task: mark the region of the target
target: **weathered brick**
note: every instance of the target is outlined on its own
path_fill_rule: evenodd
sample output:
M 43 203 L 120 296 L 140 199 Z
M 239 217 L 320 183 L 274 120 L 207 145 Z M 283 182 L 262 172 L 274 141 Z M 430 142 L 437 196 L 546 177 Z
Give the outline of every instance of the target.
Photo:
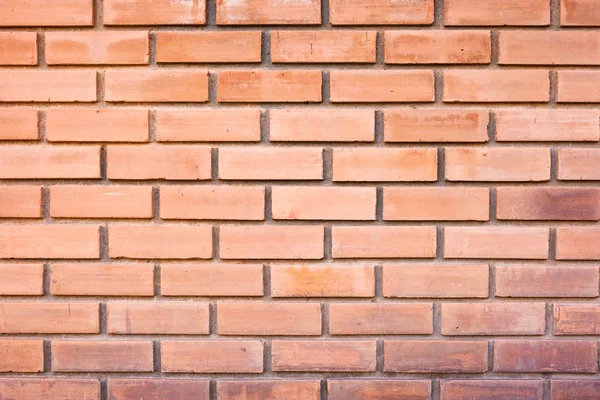
M 9 399 L 48 400 L 66 400 L 74 398 L 81 400 L 100 400 L 100 382 L 96 379 L 80 379 L 62 378 L 56 379 L 43 377 L 45 378 L 14 378 L 0 379 L 0 396 Z
M 457 380 L 441 381 L 440 386 L 441 394 L 444 400 L 466 400 L 471 398 L 497 400 L 513 400 L 517 399 L 524 400 L 538 400 L 542 399 L 544 390 L 542 380 L 521 380 L 491 379 L 489 380 Z
M 561 0 L 560 13 L 560 22 L 562 26 L 600 26 L 600 11 L 595 0 Z
M 154 378 L 129 379 L 123 378 L 109 378 L 107 384 L 108 400 L 129 400 L 133 399 L 156 400 L 162 400 L 166 399 L 175 400 L 184 400 L 188 399 L 205 400 L 209 400 L 210 384 L 210 380 L 188 379 L 166 379 L 162 378 L 158 379 Z
M 284 25 L 289 24 L 302 25 L 321 24 L 321 8 L 320 1 L 316 0 L 257 0 L 249 2 L 246 1 L 242 2 L 234 0 L 223 0 L 218 3 L 216 18 L 217 25 Z
M 554 304 L 553 321 L 554 321 L 553 332 L 554 335 L 596 335 L 600 334 L 600 306 L 595 304 Z
M 0 339 L 0 373 L 13 372 L 19 373 L 32 372 L 39 372 L 44 371 L 44 341 L 42 340 Z M 11 393 L 2 385 L 3 380 L 0 380 L 0 395 L 4 396 Z M 28 399 L 30 397 L 22 397 Z M 16 393 L 20 395 L 23 393 Z
M 354 379 L 341 380 L 335 379 L 328 379 L 327 385 L 328 391 L 328 399 L 333 400 L 403 400 L 409 398 L 416 400 L 431 400 L 431 382 L 428 380 L 397 380 L 386 377 L 385 379 L 372 380 L 362 379 L 358 380 Z
M 551 400 L 596 400 L 600 391 L 600 381 L 596 379 L 574 380 L 553 379 L 551 382 Z
M 238 400 L 243 397 L 246 400 L 284 399 L 289 400 L 320 400 L 320 382 L 317 380 L 284 380 L 279 379 L 275 380 L 261 380 L 217 381 L 217 396 L 219 400 Z

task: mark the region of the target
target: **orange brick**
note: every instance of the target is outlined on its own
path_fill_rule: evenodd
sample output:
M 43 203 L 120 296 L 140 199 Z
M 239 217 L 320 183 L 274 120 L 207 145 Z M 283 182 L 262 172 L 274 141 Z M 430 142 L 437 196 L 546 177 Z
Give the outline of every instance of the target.
M 106 101 L 113 102 L 208 102 L 208 71 L 191 69 L 181 70 L 138 70 L 128 69 L 126 70 L 106 70 L 105 75 L 105 91 Z
M 487 111 L 479 110 L 449 109 L 385 109 L 384 114 L 384 129 L 386 142 L 488 142 L 487 126 L 489 121 L 489 115 Z
M 211 151 L 210 147 L 177 145 L 169 146 L 154 145 L 142 146 L 121 146 L 115 145 L 107 147 L 107 174 L 109 179 L 140 180 L 156 179 L 175 180 L 207 180 L 211 178 Z
M 50 259 L 54 258 L 87 259 L 99 258 L 99 231 L 98 226 L 88 225 L 14 225 L 6 224 L 0 226 L 0 258 L 39 258 Z
M 210 380 L 188 379 L 161 379 L 153 378 L 135 379 L 117 379 L 109 378 L 107 383 L 109 400 L 116 400 L 138 399 L 151 400 L 162 400 L 166 399 L 181 400 L 188 399 L 205 400 L 209 400 L 210 384 Z
M 217 98 L 219 102 L 321 102 L 321 96 L 322 76 L 321 71 L 313 70 L 230 70 L 228 71 L 220 71 L 218 75 L 218 84 Z
M 1 69 L 0 74 L 0 102 L 93 102 L 97 100 L 96 89 L 96 72 L 85 70 L 67 70 Z
M 276 31 L 271 34 L 271 61 L 277 63 L 376 63 L 376 31 L 363 31 L 343 30 L 329 31 L 315 30 L 293 31 L 286 30 L 284 31 Z
M 489 290 L 489 267 L 485 265 L 384 265 L 383 269 L 383 296 L 388 297 L 411 298 L 487 298 Z
M 20 185 L 14 186 L 0 186 L 0 218 L 42 218 L 41 203 L 42 199 L 41 186 L 28 186 Z
M 0 339 L 0 372 L 15 372 L 19 373 L 28 372 L 39 372 L 44 371 L 44 342 L 41 340 L 28 340 L 6 339 Z M 0 380 L 0 395 L 4 396 L 10 394 L 9 390 L 7 391 L 3 384 L 4 380 Z M 21 397 L 24 398 L 30 399 L 30 397 Z
M 38 114 L 37 110 L 27 109 L 18 109 L 4 108 L 0 110 L 0 140 L 39 140 L 38 121 Z
M 453 187 L 389 188 L 385 187 L 383 194 L 383 220 L 424 220 L 459 221 L 464 220 L 485 221 L 489 220 L 489 190 L 485 188 Z
M 204 25 L 206 21 L 206 9 L 205 0 L 181 0 L 177 1 L 165 0 L 104 0 L 104 13 L 103 17 L 105 25 Z
M 77 263 L 75 264 L 52 264 L 50 278 L 50 294 L 57 296 L 154 296 L 154 266 L 147 264 L 98 264 Z
M 220 229 L 220 257 L 224 259 L 322 259 L 324 255 L 324 229 L 319 226 L 262 226 L 222 225 Z
M 581 103 L 600 102 L 600 73 L 597 71 L 587 71 L 580 70 L 576 71 L 558 71 L 557 85 L 557 101 L 568 103 Z
M 552 372 L 575 373 L 594 373 L 598 371 L 598 346 L 596 341 L 574 340 L 495 340 L 494 345 L 494 359 L 493 372 Z
M 43 264 L 2 264 L 0 266 L 0 295 L 5 296 L 38 296 L 43 294 Z
M 55 340 L 52 343 L 52 370 L 58 372 L 153 372 L 153 341 L 123 341 L 81 340 L 77 341 Z
M 374 267 L 370 266 L 313 265 L 272 265 L 271 270 L 271 296 L 276 297 L 373 297 L 375 293 Z
M 373 380 L 360 379 L 360 380 L 353 379 L 341 380 L 328 379 L 327 386 L 329 400 L 401 400 L 409 398 L 416 400 L 431 400 L 431 381 L 427 380 L 397 380 L 386 377 L 385 379 Z
M 162 263 L 160 276 L 161 284 L 161 295 L 167 296 L 263 296 L 263 266 L 258 264 L 231 265 L 225 264 L 205 265 L 177 264 L 171 265 Z
M 220 0 L 217 7 L 216 18 L 217 25 L 266 25 L 289 24 L 300 25 L 321 24 L 321 8 L 319 0 L 257 0 L 250 2 L 243 2 L 232 0 Z
M 217 381 L 217 395 L 219 400 L 238 400 L 243 397 L 246 400 L 284 399 L 289 400 L 320 400 L 320 382 L 317 380 L 278 380 L 261 380 L 251 381 L 247 380 L 233 381 Z
M 0 32 L 0 65 L 38 65 L 37 52 L 37 34 L 34 32 Z
M 0 313 L 2 317 L 0 325 L 0 333 L 7 334 L 42 333 L 99 333 L 99 305 L 95 303 L 48 303 L 30 302 L 8 303 L 0 303 Z
M 446 31 L 438 30 L 426 31 L 421 30 L 417 31 L 385 31 L 385 62 L 389 64 L 489 64 L 491 60 L 491 37 L 489 31 Z
M 391 304 L 338 303 L 329 305 L 329 332 L 333 335 L 358 335 L 433 334 L 433 304 L 429 303 L 405 304 Z
M 188 259 L 197 258 L 208 259 L 212 257 L 212 227 L 208 226 L 186 225 L 174 225 L 163 224 L 159 225 L 114 225 L 109 227 L 109 255 L 114 258 L 175 259 Z
M 434 0 L 429 0 L 393 2 L 382 0 L 370 0 L 366 1 L 354 0 L 331 0 L 330 4 L 331 24 L 336 25 L 428 25 L 433 24 L 434 18 Z
M 561 0 L 560 17 L 560 23 L 564 26 L 600 26 L 600 11 L 595 0 Z
M 558 166 L 557 179 L 562 180 L 600 180 L 600 150 L 592 148 L 563 148 L 558 150 Z
M 236 302 L 225 302 L 217 304 L 217 323 L 219 335 L 300 335 L 317 336 L 321 335 L 321 305 L 317 303 L 300 303 Z
M 160 191 L 160 216 L 164 219 L 197 219 L 220 220 L 263 220 L 265 207 L 265 192 L 263 187 L 211 186 L 161 186 Z
M 444 19 L 444 25 L 492 25 L 496 26 L 505 25 L 525 26 L 529 25 L 546 26 L 550 24 L 550 3 L 546 0 L 532 0 L 525 3 L 519 0 L 448 0 L 445 4 Z
M 600 248 L 597 244 L 600 239 L 600 229 L 596 227 L 558 227 L 556 230 L 556 258 L 559 260 L 600 260 Z
M 282 148 L 256 147 L 225 147 L 219 149 L 219 179 L 228 180 L 323 180 L 323 160 L 321 148 L 296 147 Z
M 161 344 L 161 350 L 162 372 L 202 373 L 263 373 L 263 343 L 257 340 L 223 340 L 197 341 L 163 340 Z
M 148 64 L 149 56 L 149 45 L 148 32 L 124 31 L 105 31 L 101 32 L 46 32 L 45 37 L 45 59 L 48 65 L 82 65 L 86 64 L 99 65 L 103 64 L 116 65 L 141 65 Z
M 574 380 L 569 380 L 557 379 L 551 381 L 551 400 L 587 400 L 594 399 L 600 392 L 600 381 L 596 379 Z
M 422 226 L 397 226 L 391 227 L 364 226 L 360 227 L 332 227 L 332 253 L 334 258 L 434 258 L 436 251 L 436 227 Z
M 384 340 L 384 371 L 389 372 L 414 373 L 481 373 L 488 371 L 488 341 L 454 341 L 432 340 Z
M 3 0 L 0 5 L 0 26 L 93 26 L 93 0 Z
M 335 109 L 304 108 L 300 109 L 270 109 L 270 141 L 311 142 L 373 142 L 375 134 L 374 112 L 370 110 L 356 109 L 349 110 Z
M 398 70 L 335 70 L 330 72 L 331 92 L 331 102 L 434 102 L 434 76 L 432 71 L 426 70 L 408 70 L 404 71 Z
M 100 384 L 98 380 L 94 379 L 71 379 L 67 378 L 51 379 L 45 377 L 40 379 L 32 378 L 22 378 L 0 379 L 0 393 L 3 397 L 8 398 L 35 400 L 60 400 L 74 398 L 81 400 L 100 400 Z
M 272 371 L 300 372 L 304 371 L 315 372 L 374 372 L 376 368 L 376 342 L 363 340 L 345 341 L 321 340 L 316 341 L 276 340 L 272 342 Z
M 547 70 L 507 70 L 444 70 L 443 91 L 443 102 L 549 102 L 549 74 Z
M 479 259 L 483 258 L 504 259 L 547 259 L 549 250 L 549 229 L 540 227 L 500 227 L 444 227 L 444 258 L 472 258 Z M 520 245 L 515 246 L 516 242 Z
M 494 379 L 492 380 L 460 380 L 440 381 L 440 387 L 441 393 L 444 400 L 465 400 L 471 398 L 502 400 L 510 400 L 514 399 L 527 400 L 538 400 L 543 398 L 543 382 L 540 380 L 516 380 Z
M 333 181 L 369 182 L 376 181 L 388 182 L 437 181 L 437 149 L 432 148 L 336 148 L 333 151 Z
M 506 147 L 502 148 L 447 148 L 445 152 L 446 171 L 446 181 L 494 181 L 498 182 L 525 181 L 548 181 L 550 177 L 550 152 L 548 148 L 529 148 Z
M 107 330 L 109 334 L 209 334 L 209 309 L 207 303 L 187 302 L 109 302 L 107 306 Z
M 600 331 L 600 306 L 596 304 L 554 304 L 554 335 L 598 335 Z
M 495 297 L 596 297 L 600 295 L 598 287 L 599 275 L 598 267 L 584 266 L 513 266 L 495 266 Z
M 192 32 L 178 31 L 171 32 L 156 32 L 157 46 L 156 60 L 160 63 L 171 63 L 192 62 L 203 63 L 248 62 L 261 62 L 261 31 L 196 31 Z
M 303 220 L 375 220 L 376 198 L 376 188 L 342 187 L 321 187 L 299 186 L 277 186 L 272 188 L 272 209 L 273 219 Z

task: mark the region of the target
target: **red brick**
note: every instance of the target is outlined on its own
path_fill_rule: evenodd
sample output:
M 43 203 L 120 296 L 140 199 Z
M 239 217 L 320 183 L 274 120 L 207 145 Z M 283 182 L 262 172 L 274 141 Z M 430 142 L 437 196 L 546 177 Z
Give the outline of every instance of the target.
M 109 334 L 188 334 L 205 335 L 209 334 L 209 304 L 195 302 L 110 302 L 107 305 L 107 330 Z
M 52 333 L 99 333 L 99 305 L 95 303 L 55 303 L 23 302 L 13 303 L 5 302 L 0 304 L 0 333 L 18 334 L 31 333 L 35 334 Z
M 404 304 L 387 304 L 383 303 L 377 304 L 353 303 L 337 303 L 329 305 L 329 332 L 333 335 L 372 335 L 433 334 L 433 303 Z
M 206 21 L 206 9 L 205 0 L 181 0 L 177 1 L 165 0 L 104 0 L 104 13 L 103 17 L 105 25 L 204 25 Z
M 0 372 L 18 372 L 22 373 L 27 372 L 39 372 L 44 371 L 44 342 L 39 340 L 0 339 Z M 0 380 L 0 396 L 4 396 L 11 393 L 7 393 L 3 384 L 4 380 Z M 21 397 L 24 398 L 31 399 L 28 397 Z
M 556 258 L 559 260 L 600 260 L 600 248 L 598 244 L 600 240 L 600 229 L 596 227 L 558 227 L 556 230 Z
M 481 25 L 517 25 L 529 25 L 546 26 L 550 24 L 550 2 L 546 0 L 532 0 L 524 3 L 520 0 L 447 0 L 445 4 L 445 10 L 443 19 L 445 25 L 472 25 L 476 26 Z
M 599 274 L 598 267 L 584 266 L 513 266 L 495 266 L 495 297 L 596 297 L 600 295 L 598 287 Z
M 3 0 L 0 6 L 0 26 L 93 26 L 93 0 Z
M 556 379 L 551 381 L 550 385 L 551 389 L 551 400 L 598 400 L 600 392 L 600 381 L 596 379 L 580 380 L 560 380 Z
M 558 71 L 557 84 L 557 101 L 560 103 L 583 103 L 600 102 L 600 72 L 595 70 L 589 71 L 580 70 L 570 71 L 567 70 L 563 71 Z
M 0 102 L 41 102 L 45 103 L 56 102 L 93 102 L 97 101 L 96 88 L 96 72 L 85 70 L 65 70 L 1 69 L 0 74 Z
M 173 69 L 145 70 L 123 69 L 125 70 L 106 70 L 105 75 L 105 96 L 107 102 L 208 102 L 208 74 L 206 70 L 196 70 L 192 69 L 180 70 Z
M 393 2 L 382 0 L 370 0 L 366 1 L 354 0 L 331 0 L 330 5 L 331 23 L 334 25 L 431 25 L 434 21 L 434 0 L 426 0 Z
M 265 25 L 292 24 L 296 25 L 321 24 L 321 8 L 319 0 L 256 0 L 251 2 L 231 0 L 219 0 L 216 15 L 216 21 L 218 25 Z
M 561 0 L 560 15 L 560 24 L 563 26 L 600 26 L 600 11 L 595 0 Z
M 600 150 L 592 148 L 562 148 L 558 150 L 558 164 L 557 179 L 562 180 L 600 180 Z
M 329 379 L 327 383 L 328 393 L 328 399 L 333 400 L 404 400 L 408 399 L 419 400 L 431 400 L 431 382 L 428 380 L 397 380 L 386 377 L 385 379 L 373 380 L 359 379 L 335 380 Z
M 77 341 L 56 340 L 52 342 L 52 370 L 58 372 L 153 372 L 153 341 L 118 341 L 114 340 L 108 341 L 97 340 Z
M 293 400 L 320 400 L 320 382 L 317 380 L 278 380 L 261 380 L 251 381 L 247 380 L 233 381 L 217 381 L 217 395 L 219 400 L 238 400 L 242 398 L 245 400 L 274 400 L 278 399 Z
M 210 384 L 210 380 L 186 379 L 167 379 L 145 378 L 141 379 L 109 378 L 107 384 L 108 396 L 108 400 L 131 400 L 135 399 L 154 400 L 186 400 L 190 399 L 199 400 L 209 400 Z
M 600 334 L 600 305 L 594 304 L 554 304 L 554 320 L 553 334 L 558 336 L 561 335 L 596 335 Z
M 5 109 L 0 109 L 0 140 L 39 140 L 38 121 L 38 110 L 27 109 L 3 108 Z
M 20 185 L 14 186 L 0 186 L 0 218 L 42 218 L 42 212 L 41 205 L 42 197 L 41 186 L 28 186 Z
M 440 385 L 441 395 L 444 400 L 465 400 L 469 399 L 494 400 L 541 400 L 543 397 L 543 382 L 540 380 L 518 380 L 491 379 L 487 380 L 459 380 L 441 381 Z
M 218 75 L 218 83 L 217 98 L 219 102 L 321 102 L 321 96 L 322 76 L 321 71 L 312 70 L 230 70 L 228 71 L 220 71 Z
M 38 65 L 37 52 L 37 34 L 34 32 L 0 32 L 0 65 Z
M 0 295 L 5 296 L 38 296 L 43 294 L 43 264 L 6 264 L 2 263 L 0 266 Z
M 0 379 L 0 396 L 7 399 L 48 400 L 67 400 L 71 399 L 86 400 L 100 400 L 100 384 L 98 380 L 94 379 L 74 379 L 64 378 L 54 379 L 45 377 L 40 379 L 34 378 L 18 378 Z

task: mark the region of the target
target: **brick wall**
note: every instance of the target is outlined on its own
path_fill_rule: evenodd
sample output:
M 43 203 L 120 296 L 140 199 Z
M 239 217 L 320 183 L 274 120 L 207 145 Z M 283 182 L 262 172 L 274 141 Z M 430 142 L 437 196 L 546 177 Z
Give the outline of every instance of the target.
M 0 0 L 0 398 L 14 400 L 587 400 L 600 399 L 598 367 L 600 225 L 600 110 L 600 2 L 592 0 L 206 0 Z

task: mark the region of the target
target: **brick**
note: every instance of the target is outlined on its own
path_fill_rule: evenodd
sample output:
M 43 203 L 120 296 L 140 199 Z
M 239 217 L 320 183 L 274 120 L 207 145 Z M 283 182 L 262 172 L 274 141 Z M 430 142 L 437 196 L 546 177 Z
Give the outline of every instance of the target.
M 81 340 L 77 341 L 55 340 L 51 342 L 52 370 L 58 372 L 153 372 L 153 341 L 123 341 Z
M 160 63 L 180 63 L 184 62 L 205 63 L 251 62 L 261 62 L 261 31 L 196 31 L 192 32 L 178 31 L 164 31 L 156 33 L 157 46 L 156 61 Z
M 509 102 L 513 103 L 530 102 L 549 102 L 549 74 L 547 70 L 445 70 L 443 84 L 443 102 L 464 102 L 468 103 L 491 102 Z
M 217 304 L 217 323 L 219 335 L 262 335 L 275 336 L 288 335 L 317 336 L 321 335 L 321 305 L 317 303 L 300 303 L 238 302 L 223 302 Z
M 555 304 L 553 316 L 553 334 L 558 336 L 561 335 L 596 335 L 600 334 L 600 306 L 595 304 Z
M 45 32 L 45 59 L 48 65 L 140 65 L 148 64 L 149 58 L 149 43 L 148 32 L 140 31 L 104 31 L 100 32 Z
M 550 24 L 550 3 L 546 0 L 532 0 L 525 3 L 518 0 L 448 0 L 445 4 L 443 20 L 445 25 L 462 25 L 483 26 L 488 25 L 499 26 L 503 25 L 524 26 L 546 26 Z
M 389 372 L 414 373 L 481 373 L 488 371 L 488 346 L 487 341 L 459 341 L 429 340 L 384 340 L 384 371 Z
M 376 188 L 340 187 L 280 186 L 274 186 L 272 190 L 272 219 L 295 220 L 375 220 L 376 202 Z
M 444 257 L 462 259 L 470 258 L 479 259 L 537 259 L 542 260 L 548 258 L 549 248 L 549 229 L 541 227 L 448 227 L 444 228 Z M 519 242 L 519 246 L 514 245 Z
M 128 70 L 106 70 L 105 75 L 105 96 L 107 102 L 208 102 L 208 71 L 191 69 L 181 70 L 172 69 L 148 70 Z
M 294 31 L 272 31 L 271 38 L 271 60 L 275 63 L 376 63 L 376 31 L 337 30 L 333 31 L 312 30 Z
M 202 146 L 171 145 L 167 146 L 156 145 L 138 146 L 129 146 L 113 145 L 107 147 L 107 174 L 109 179 L 140 180 L 152 180 L 156 179 L 173 180 L 209 180 L 211 176 L 211 148 Z
M 217 101 L 223 102 L 321 102 L 321 96 L 322 76 L 321 71 L 313 70 L 227 70 L 219 72 L 218 77 Z
M 597 400 L 600 392 L 600 381 L 595 379 L 581 380 L 560 380 L 556 379 L 551 381 L 551 400 Z
M 90 186 L 74 185 L 50 186 L 50 216 L 56 218 L 152 218 L 152 190 L 151 186 L 101 185 Z
M 330 79 L 331 91 L 330 100 L 335 103 L 342 102 L 434 102 L 434 76 L 432 71 L 424 70 L 335 70 L 330 72 Z
M 248 1 L 222 0 L 218 5 L 216 13 L 216 23 L 219 25 L 284 25 L 289 24 L 302 25 L 321 24 L 321 10 L 320 1 L 316 0 L 257 0 L 249 2 Z
M 161 286 L 161 295 L 166 296 L 259 296 L 263 296 L 263 266 L 258 264 L 231 265 L 225 264 L 206 265 L 177 264 L 171 265 L 162 263 L 160 276 Z
M 105 25 L 204 25 L 206 22 L 206 7 L 205 0 L 182 0 L 178 1 L 164 0 L 106 0 L 104 3 L 104 12 L 103 17 Z
M 301 109 L 270 109 L 270 129 L 269 133 L 271 142 L 287 141 L 294 142 L 374 142 L 375 132 L 374 111 L 359 109 L 334 109 L 305 108 Z
M 248 108 L 225 109 L 158 110 L 156 116 L 156 140 L 161 142 L 260 142 L 260 109 Z
M 433 334 L 433 303 L 403 304 L 391 304 L 337 303 L 329 305 L 329 333 L 333 335 L 374 335 Z
M 388 297 L 411 298 L 488 298 L 489 267 L 485 265 L 385 265 L 383 269 L 383 296 Z
M 333 181 L 358 182 L 397 182 L 404 181 L 408 182 L 421 181 L 437 181 L 437 149 L 432 148 L 336 148 L 333 151 Z
M 11 303 L 5 302 L 0 304 L 0 333 L 16 334 L 33 333 L 43 334 L 48 333 L 99 333 L 99 305 L 95 303 L 49 303 L 27 302 Z
M 225 147 L 219 149 L 219 179 L 226 180 L 323 180 L 323 157 L 321 148 L 296 147 L 282 148 L 256 147 Z
M 149 135 L 149 120 L 148 111 L 132 109 L 64 109 L 50 109 L 46 111 L 46 139 L 51 142 L 147 142 Z
M 72 379 L 66 378 L 54 379 L 45 377 L 40 379 L 34 378 L 20 378 L 0 379 L 0 396 L 7 398 L 35 400 L 67 400 L 75 398 L 81 400 L 100 400 L 100 382 L 96 379 Z
M 386 377 L 385 379 L 373 380 L 359 379 L 345 380 L 329 379 L 327 383 L 328 393 L 328 399 L 333 400 L 403 400 L 409 398 L 416 400 L 431 400 L 431 382 L 427 380 L 401 380 L 391 379 Z
M 5 109 L 0 109 L 0 140 L 39 140 L 38 121 L 38 110 L 26 109 L 3 108 Z
M 186 379 L 165 379 L 147 378 L 139 379 L 109 378 L 107 384 L 108 396 L 108 400 L 129 400 L 133 399 L 156 400 L 162 400 L 166 399 L 175 400 L 184 400 L 188 399 L 205 400 L 209 400 L 210 384 L 210 380 Z
M 525 400 L 538 400 L 542 399 L 544 390 L 542 380 L 521 380 L 491 379 L 489 380 L 459 380 L 441 381 L 440 386 L 441 394 L 444 400 L 464 400 L 478 398 L 476 399 L 512 400 L 516 399 Z
M 598 346 L 596 341 L 574 340 L 495 340 L 494 345 L 494 357 L 493 372 L 529 372 L 594 373 L 598 371 Z
M 110 302 L 107 305 L 107 330 L 109 334 L 166 334 L 192 334 L 205 335 L 209 334 L 209 305 L 195 302 Z
M 211 186 L 161 186 L 160 191 L 160 214 L 162 219 L 196 219 L 219 220 L 263 220 L 265 207 L 265 192 L 263 187 Z
M 390 227 L 365 226 L 361 227 L 332 227 L 332 254 L 334 258 L 434 258 L 436 251 L 436 232 L 435 227 L 423 226 L 396 226 Z
M 331 24 L 336 25 L 431 25 L 434 21 L 434 0 L 403 1 L 395 2 L 391 2 L 383 0 L 370 0 L 366 1 L 353 0 L 349 1 L 343 0 L 331 0 L 330 5 Z
M 251 381 L 247 380 L 233 381 L 217 381 L 217 395 L 219 400 L 238 400 L 243 397 L 246 400 L 274 400 L 278 399 L 295 400 L 320 400 L 320 382 L 317 380 L 261 380 Z
M 520 148 L 514 147 L 492 148 L 458 148 L 454 147 L 445 149 L 445 158 L 446 166 L 445 170 L 446 180 L 451 181 L 480 181 L 511 182 L 548 181 L 550 177 L 550 153 L 548 148 Z
M 109 241 L 108 250 L 111 258 L 174 259 L 191 259 L 195 258 L 208 259 L 212 257 L 212 226 L 184 225 L 174 225 L 162 224 L 160 225 L 113 225 L 109 227 Z
M 225 259 L 322 259 L 324 255 L 324 229 L 319 226 L 262 226 L 222 225 L 220 229 L 220 258 Z
M 38 65 L 37 52 L 37 34 L 34 32 L 0 32 L 0 65 Z
M 161 350 L 162 372 L 171 373 L 263 373 L 263 344 L 257 340 L 218 340 L 196 341 L 170 340 L 163 340 L 161 344 Z
M 557 80 L 557 101 L 560 103 L 596 103 L 600 102 L 600 73 L 597 71 L 590 71 L 578 70 L 572 71 L 564 70 L 558 71 Z
M 0 218 L 42 218 L 42 212 L 41 205 L 42 199 L 41 186 L 30 186 L 20 185 L 14 186 L 0 186 Z
M 546 305 L 542 303 L 442 303 L 441 308 L 441 334 L 450 336 L 461 335 L 515 335 L 519 336 L 528 335 L 543 335 L 545 331 L 545 313 Z
M 93 26 L 93 0 L 3 0 L 0 6 L 0 26 Z
M 598 125 L 599 113 L 591 110 L 500 110 L 496 111 L 496 141 L 598 141 L 600 137 L 600 129 Z
M 559 260 L 600 260 L 600 249 L 597 245 L 600 238 L 600 229 L 596 227 L 558 227 L 556 230 L 556 258 Z
M 100 178 L 100 147 L 92 146 L 58 146 L 36 145 L 7 145 L 0 147 L 0 179 L 69 179 Z
M 600 26 L 600 10 L 597 6 L 595 0 L 561 0 L 560 11 L 560 24 L 563 26 Z
M 383 220 L 403 220 L 448 221 L 459 221 L 463 220 L 476 221 L 489 221 L 489 192 L 487 188 L 452 187 L 414 187 L 412 188 L 384 188 L 383 195 Z
M 10 264 L 0 263 L 0 296 L 39 296 L 43 294 L 43 279 L 44 271 L 43 264 Z
M 0 372 L 4 373 L 9 372 L 23 373 L 28 372 L 39 372 L 44 371 L 44 341 L 38 340 L 0 339 Z M 5 380 L 0 380 L 0 395 L 4 396 L 11 393 L 8 388 L 8 392 L 3 384 Z M 29 397 L 23 397 L 29 400 Z
M 45 103 L 56 102 L 93 102 L 97 100 L 96 89 L 96 71 L 78 70 L 67 70 L 1 69 L 0 74 L 0 102 L 41 102 Z
M 384 134 L 386 142 L 488 142 L 487 128 L 489 120 L 489 115 L 487 111 L 480 110 L 450 109 L 385 109 L 384 114 Z
M 600 150 L 592 148 L 562 148 L 558 150 L 558 163 L 557 180 L 600 180 Z
M 272 265 L 271 270 L 271 295 L 276 298 L 281 297 L 373 297 L 375 293 L 375 284 L 374 267 L 368 266 L 318 265 Z
M 585 266 L 513 266 L 495 266 L 495 297 L 596 297 L 600 295 L 598 287 L 599 272 L 597 267 Z
M 99 258 L 99 226 L 87 225 L 19 225 L 4 224 L 0 226 L 0 258 L 35 258 L 54 259 L 58 258 L 79 259 L 90 259 Z
M 322 340 L 305 341 L 291 340 L 273 340 L 272 345 L 272 371 L 299 372 L 374 372 L 376 368 L 376 342 L 363 340 L 346 341 Z
M 52 264 L 50 275 L 50 294 L 57 296 L 154 296 L 154 266 L 147 264 L 120 264 L 116 263 L 104 264 L 75 263 L 77 264 Z
M 417 31 L 385 31 L 385 63 L 390 64 L 489 64 L 491 60 L 491 37 L 489 31 L 466 30 L 462 31 L 448 31 L 436 30 L 428 31 L 421 30 Z

